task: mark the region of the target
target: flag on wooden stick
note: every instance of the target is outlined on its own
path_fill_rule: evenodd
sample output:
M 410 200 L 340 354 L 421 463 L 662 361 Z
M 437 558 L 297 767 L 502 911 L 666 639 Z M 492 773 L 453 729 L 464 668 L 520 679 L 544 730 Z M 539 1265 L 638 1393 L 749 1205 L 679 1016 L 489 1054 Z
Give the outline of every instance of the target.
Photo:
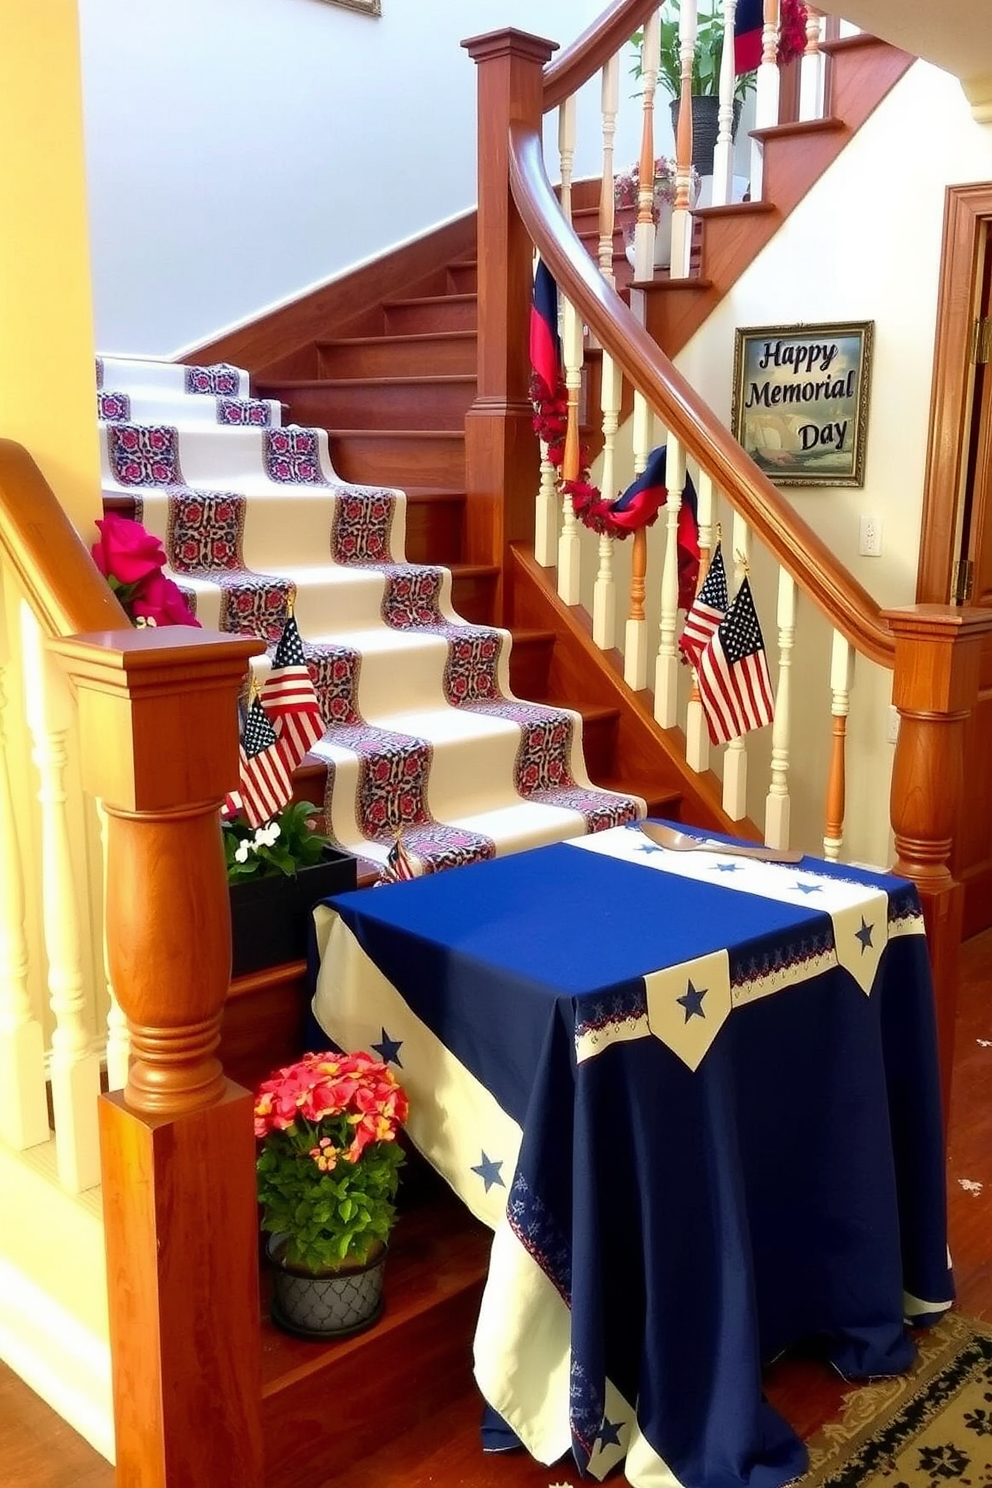
M 729 609 L 728 587 L 721 545 L 719 541 L 712 554 L 706 576 L 688 612 L 679 645 L 682 654 L 691 665 L 698 666 L 699 657 L 710 642 Z
M 402 831 L 400 831 L 388 853 L 383 870 L 382 881 L 387 883 L 405 881 L 421 876 L 423 867 L 407 849 L 403 840 Z
M 302 640 L 291 609 L 274 655 L 271 670 L 262 687 L 261 701 L 274 726 L 288 771 L 292 773 L 310 748 L 324 733 L 325 725 L 308 667 Z
M 697 661 L 697 686 L 713 744 L 725 743 L 773 721 L 774 698 L 762 636 L 748 580 L 745 575 L 734 601 Z
M 258 694 L 254 690 L 247 712 L 240 748 L 240 789 L 241 807 L 250 825 L 257 828 L 267 822 L 292 799 L 291 766 L 287 766 L 282 747 Z

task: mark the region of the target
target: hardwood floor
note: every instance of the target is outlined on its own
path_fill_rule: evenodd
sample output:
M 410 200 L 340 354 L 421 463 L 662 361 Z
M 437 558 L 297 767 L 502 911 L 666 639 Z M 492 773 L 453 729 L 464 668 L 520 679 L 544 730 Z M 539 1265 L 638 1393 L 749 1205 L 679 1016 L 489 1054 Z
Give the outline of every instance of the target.
M 992 1083 L 992 934 L 991 930 L 969 941 L 963 949 L 948 1165 L 950 1234 L 960 1309 L 971 1316 L 992 1319 Z M 478 1449 L 479 1399 L 473 1394 L 459 1397 L 414 1430 L 348 1470 L 345 1476 L 327 1480 L 321 1488 L 464 1488 L 548 1488 L 549 1482 L 577 1484 L 577 1475 L 566 1461 L 549 1470 L 520 1454 L 484 1457 Z M 115 1471 L 7 1368 L 0 1364 L 0 1483 L 6 1488 L 113 1488 Z M 804 1435 L 837 1412 L 844 1385 L 816 1362 L 790 1359 L 769 1370 L 766 1382 L 770 1399 Z

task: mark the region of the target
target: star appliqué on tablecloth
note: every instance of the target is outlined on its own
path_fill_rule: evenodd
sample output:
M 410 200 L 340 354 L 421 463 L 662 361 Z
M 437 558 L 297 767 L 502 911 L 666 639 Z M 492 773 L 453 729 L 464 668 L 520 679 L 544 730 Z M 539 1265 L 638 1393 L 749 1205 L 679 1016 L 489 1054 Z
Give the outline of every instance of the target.
M 822 886 L 818 884 L 806 884 L 798 882 L 792 886 L 794 891 L 807 895 L 822 891 Z
M 711 871 L 723 873 L 743 871 L 743 866 L 735 863 L 721 863 L 713 866 Z
M 391 1039 L 383 1026 L 381 1030 L 381 1041 L 370 1045 L 371 1049 L 377 1053 L 384 1064 L 394 1063 L 398 1068 L 403 1068 L 402 1062 L 399 1057 L 399 1052 L 403 1041 Z
M 596 1439 L 600 1444 L 601 1449 L 613 1445 L 620 1446 L 620 1430 L 622 1426 L 622 1421 L 612 1422 L 605 1415 Z
M 495 1185 L 505 1187 L 505 1183 L 501 1176 L 502 1160 L 491 1160 L 483 1150 L 481 1154 L 480 1165 L 472 1166 L 471 1171 L 479 1175 L 484 1181 L 486 1194 Z
M 868 924 L 862 915 L 861 922 L 861 927 L 859 931 L 855 932 L 855 937 L 861 944 L 862 956 L 866 950 L 873 947 L 872 936 L 874 926 Z
M 644 838 L 636 847 L 636 850 L 649 854 L 664 853 L 664 848 L 651 842 Z
M 702 1000 L 708 989 L 696 989 L 690 979 L 685 994 L 675 1000 L 685 1009 L 685 1022 L 688 1023 L 690 1018 L 694 1016 L 705 1018 L 705 1014 L 702 1008 Z

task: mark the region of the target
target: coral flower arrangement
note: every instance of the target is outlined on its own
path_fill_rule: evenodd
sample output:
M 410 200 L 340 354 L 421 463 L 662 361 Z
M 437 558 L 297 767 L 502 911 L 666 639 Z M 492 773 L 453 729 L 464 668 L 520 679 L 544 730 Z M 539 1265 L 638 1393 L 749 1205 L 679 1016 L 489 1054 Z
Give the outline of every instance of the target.
M 280 1240 L 281 1263 L 316 1273 L 363 1266 L 385 1246 L 394 1221 L 398 1171 L 404 1159 L 396 1139 L 408 1115 L 408 1098 L 387 1066 L 369 1053 L 310 1053 L 262 1083 L 255 1096 L 255 1134 L 261 1144 L 257 1160 L 258 1195 L 262 1208 L 262 1229 Z

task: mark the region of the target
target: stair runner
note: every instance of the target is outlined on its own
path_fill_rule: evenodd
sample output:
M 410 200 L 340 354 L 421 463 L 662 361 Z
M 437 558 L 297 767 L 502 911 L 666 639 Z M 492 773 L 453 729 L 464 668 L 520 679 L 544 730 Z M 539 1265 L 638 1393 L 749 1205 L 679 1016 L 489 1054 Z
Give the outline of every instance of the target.
M 327 729 L 311 753 L 327 766 L 324 828 L 336 844 L 380 869 L 400 829 L 407 851 L 427 873 L 601 830 L 645 815 L 642 800 L 593 787 L 585 771 L 578 714 L 516 699 L 508 688 L 509 633 L 465 622 L 452 607 L 449 569 L 404 562 L 405 496 L 401 490 L 344 483 L 332 469 L 325 430 L 282 424 L 280 404 L 251 397 L 247 373 L 226 364 L 203 367 L 107 356 L 96 359 L 103 495 L 129 495 L 137 518 L 164 543 L 172 576 L 206 628 L 257 635 L 269 643 L 269 653 L 254 664 L 261 682 L 292 602 Z

